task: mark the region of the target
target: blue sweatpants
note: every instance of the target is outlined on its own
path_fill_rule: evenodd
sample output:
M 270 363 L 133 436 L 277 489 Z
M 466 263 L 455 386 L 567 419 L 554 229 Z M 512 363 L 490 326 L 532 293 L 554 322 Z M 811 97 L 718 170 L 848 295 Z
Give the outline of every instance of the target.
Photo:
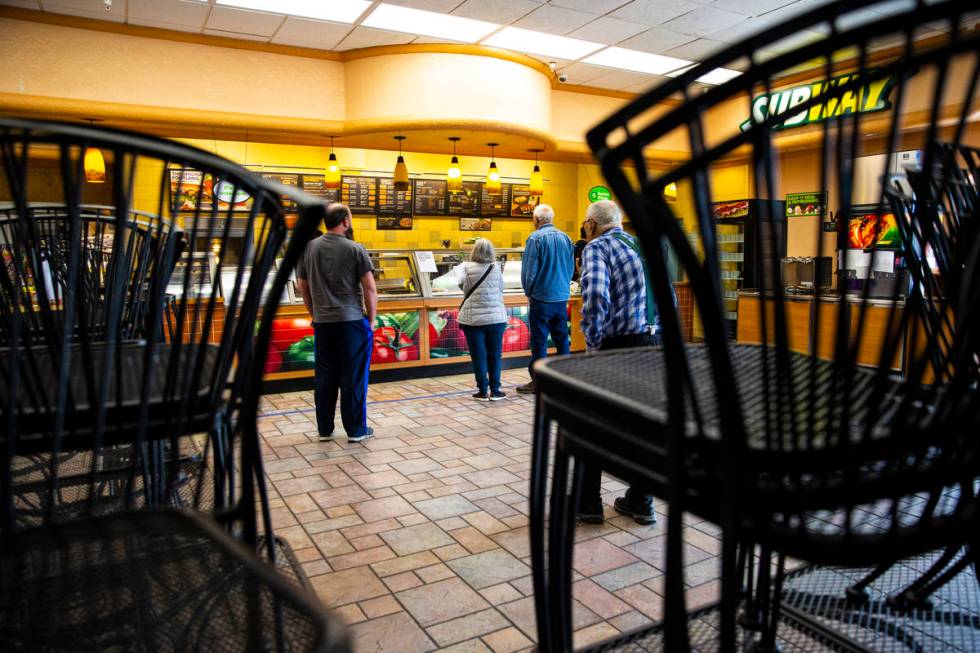
M 368 372 L 373 344 L 373 331 L 367 318 L 352 321 L 324 323 L 314 323 L 315 355 L 315 400 L 318 431 L 322 435 L 332 435 L 337 401 L 339 392 L 342 422 L 348 437 L 361 436 L 366 430 L 366 402 L 368 382 Z

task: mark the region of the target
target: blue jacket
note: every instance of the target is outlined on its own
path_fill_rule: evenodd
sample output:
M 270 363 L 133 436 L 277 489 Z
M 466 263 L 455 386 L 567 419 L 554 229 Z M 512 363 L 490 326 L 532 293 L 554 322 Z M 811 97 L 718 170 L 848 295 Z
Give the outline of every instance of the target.
M 523 256 L 521 272 L 523 289 L 526 296 L 535 301 L 546 302 L 560 302 L 569 300 L 569 286 L 574 270 L 574 247 L 569 237 L 551 224 L 546 224 L 532 233 L 527 240 Z

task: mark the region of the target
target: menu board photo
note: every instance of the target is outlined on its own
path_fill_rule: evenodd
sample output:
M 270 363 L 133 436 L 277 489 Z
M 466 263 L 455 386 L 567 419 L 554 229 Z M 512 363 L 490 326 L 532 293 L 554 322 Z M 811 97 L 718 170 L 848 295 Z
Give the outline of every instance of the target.
M 407 190 L 401 191 L 395 189 L 393 178 L 379 178 L 378 189 L 377 214 L 380 216 L 386 215 L 399 216 L 410 216 L 412 213 L 413 195 L 411 183 Z
M 501 194 L 489 195 L 484 184 L 481 194 L 480 206 L 481 215 L 485 217 L 506 217 L 510 215 L 511 201 L 511 184 L 501 184 Z
M 291 173 L 261 172 L 262 177 L 287 186 L 298 189 L 300 188 L 300 175 Z M 295 213 L 297 209 L 297 205 L 292 196 L 282 194 L 281 199 L 282 205 L 286 213 Z
M 414 215 L 446 215 L 447 181 L 441 180 L 415 179 L 413 185 Z
M 827 205 L 827 191 L 821 192 L 795 193 L 786 195 L 786 217 L 820 216 L 825 214 Z
M 448 210 L 450 215 L 455 215 L 473 217 L 480 215 L 480 208 L 483 184 L 480 182 L 470 182 L 464 181 L 462 190 L 456 193 L 450 193 L 448 205 Z
M 537 195 L 531 195 L 530 186 L 525 184 L 521 185 L 514 183 L 511 187 L 510 209 L 509 214 L 512 217 L 524 217 L 528 218 L 532 217 L 535 207 L 540 203 L 541 197 Z
M 341 188 L 340 201 L 348 206 L 352 214 L 375 214 L 377 210 L 377 200 L 378 178 L 367 176 L 345 176 L 341 177 Z
M 339 189 L 329 189 L 325 188 L 325 177 L 321 174 L 303 174 L 301 177 L 301 186 L 304 192 L 329 202 L 335 202 L 339 201 L 340 195 Z
M 460 217 L 460 231 L 491 231 L 492 222 L 490 218 L 468 217 Z
M 410 216 L 378 216 L 376 220 L 376 230 L 411 230 L 413 227 L 413 218 Z
M 215 182 L 211 174 L 188 168 L 170 170 L 170 193 L 173 211 L 193 211 L 198 208 L 203 211 L 211 211 L 216 201 L 218 211 L 249 211 L 253 203 L 252 195 L 228 180 Z

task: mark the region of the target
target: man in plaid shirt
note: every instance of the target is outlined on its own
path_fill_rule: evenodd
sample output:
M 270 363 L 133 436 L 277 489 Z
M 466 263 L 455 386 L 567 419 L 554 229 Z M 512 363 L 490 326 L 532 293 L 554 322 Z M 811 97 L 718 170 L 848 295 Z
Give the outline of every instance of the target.
M 583 226 L 589 241 L 583 252 L 581 268 L 582 326 L 588 351 L 592 351 L 644 346 L 649 344 L 646 288 L 643 262 L 639 255 L 633 238 L 622 230 L 622 212 L 614 202 L 606 200 L 589 205 Z M 578 518 L 585 523 L 600 523 L 604 520 L 600 485 L 602 469 L 593 465 L 584 469 L 582 497 L 579 505 Z M 625 496 L 615 499 L 614 507 L 617 512 L 631 516 L 640 524 L 655 523 L 652 496 L 641 488 L 630 487 Z

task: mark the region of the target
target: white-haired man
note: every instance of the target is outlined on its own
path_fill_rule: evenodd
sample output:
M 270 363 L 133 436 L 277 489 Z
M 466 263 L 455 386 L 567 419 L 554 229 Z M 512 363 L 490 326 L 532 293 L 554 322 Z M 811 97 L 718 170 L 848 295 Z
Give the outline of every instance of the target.
M 622 230 L 622 211 L 613 201 L 604 200 L 589 205 L 583 225 L 588 242 L 583 252 L 581 265 L 582 311 L 582 328 L 588 351 L 592 351 L 644 346 L 650 344 L 644 264 L 635 240 Z M 584 468 L 582 493 L 578 509 L 578 518 L 585 523 L 602 523 L 603 517 L 600 485 L 602 469 L 592 464 Z M 615 499 L 614 507 L 617 512 L 631 516 L 640 524 L 651 524 L 655 522 L 652 496 L 644 488 L 630 487 L 625 496 Z
M 531 342 L 530 382 L 516 388 L 519 393 L 531 393 L 535 391 L 533 376 L 533 365 L 536 360 L 547 356 L 547 341 L 550 334 L 558 354 L 567 354 L 569 350 L 569 335 L 567 319 L 567 307 L 569 296 L 569 286 L 574 270 L 574 247 L 569 237 L 554 226 L 554 210 L 548 204 L 541 204 L 534 209 L 533 216 L 535 229 L 526 242 L 521 268 L 522 286 L 529 301 L 529 323 Z

